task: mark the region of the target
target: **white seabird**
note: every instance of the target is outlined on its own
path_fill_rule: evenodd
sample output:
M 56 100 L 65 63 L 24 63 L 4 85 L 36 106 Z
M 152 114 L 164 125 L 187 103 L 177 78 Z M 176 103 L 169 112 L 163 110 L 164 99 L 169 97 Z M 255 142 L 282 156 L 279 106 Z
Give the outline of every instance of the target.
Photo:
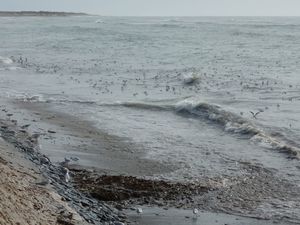
M 196 208 L 194 208 L 193 211 L 194 217 L 197 218 L 198 216 L 199 210 Z
M 65 168 L 64 169 L 65 173 L 64 178 L 66 183 L 68 183 L 70 180 L 69 169 Z
M 137 214 L 142 214 L 143 212 L 142 208 L 137 208 L 136 210 Z

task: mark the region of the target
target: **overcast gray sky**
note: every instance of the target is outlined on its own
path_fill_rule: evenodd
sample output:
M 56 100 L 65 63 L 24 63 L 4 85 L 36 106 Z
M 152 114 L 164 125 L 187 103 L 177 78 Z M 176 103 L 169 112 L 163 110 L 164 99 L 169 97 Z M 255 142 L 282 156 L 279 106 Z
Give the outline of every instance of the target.
M 300 16 L 300 0 L 0 0 L 0 10 L 40 10 L 63 11 L 77 11 L 103 15 L 130 16 Z

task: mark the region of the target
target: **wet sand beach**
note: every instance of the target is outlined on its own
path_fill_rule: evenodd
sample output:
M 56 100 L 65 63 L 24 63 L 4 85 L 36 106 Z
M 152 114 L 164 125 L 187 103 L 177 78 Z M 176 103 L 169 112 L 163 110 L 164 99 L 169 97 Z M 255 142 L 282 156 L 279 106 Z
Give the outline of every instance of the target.
M 260 225 L 265 225 L 274 224 L 274 222 L 270 221 L 254 219 L 241 217 L 228 214 L 217 213 L 201 212 L 196 216 L 193 214 L 191 210 L 183 210 L 171 208 L 167 210 L 160 208 L 153 207 L 151 208 L 146 207 L 142 216 L 137 215 L 134 211 L 128 211 L 129 218 L 136 224 L 142 224 L 153 225 L 157 224 L 174 225 L 183 225 L 181 224 L 190 225 L 200 225 L 204 224 L 219 225 L 226 225 L 224 224 L 233 225 L 249 225 L 253 224 Z

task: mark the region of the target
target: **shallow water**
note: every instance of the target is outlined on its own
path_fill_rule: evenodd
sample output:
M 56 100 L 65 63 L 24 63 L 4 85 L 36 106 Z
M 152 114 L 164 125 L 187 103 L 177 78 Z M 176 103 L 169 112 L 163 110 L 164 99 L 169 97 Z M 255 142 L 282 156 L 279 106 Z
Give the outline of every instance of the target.
M 166 179 L 179 180 L 192 180 L 202 176 L 237 175 L 240 171 L 239 162 L 244 161 L 261 164 L 266 167 L 276 169 L 283 177 L 292 176 L 294 180 L 299 181 L 299 163 L 296 159 L 300 148 L 299 136 L 300 126 L 300 101 L 299 54 L 300 18 L 121 18 L 85 16 L 86 17 L 46 18 L 0 18 L 0 55 L 1 97 L 15 100 L 37 102 L 46 102 L 55 110 L 71 114 L 92 122 L 100 129 L 107 133 L 126 138 L 142 147 L 146 153 L 143 157 L 180 168 L 170 173 L 155 175 Z M 197 78 L 194 84 L 186 84 L 185 79 L 190 76 Z M 254 118 L 250 112 L 261 112 Z M 90 164 L 101 166 L 96 160 Z
M 165 210 L 158 208 L 144 208 L 143 215 L 139 215 L 134 211 L 128 211 L 131 220 L 136 222 L 136 224 L 157 224 L 155 225 L 162 224 L 179 225 L 183 224 L 188 225 L 199 225 L 203 224 L 222 225 L 226 224 L 239 225 L 243 225 L 252 224 L 261 225 L 274 224 L 273 222 L 261 220 L 256 220 L 244 218 L 236 216 L 232 216 L 225 214 L 220 213 L 216 214 L 216 213 L 213 214 L 205 212 L 200 212 L 196 217 L 192 212 L 192 210 L 185 210 L 171 209 Z

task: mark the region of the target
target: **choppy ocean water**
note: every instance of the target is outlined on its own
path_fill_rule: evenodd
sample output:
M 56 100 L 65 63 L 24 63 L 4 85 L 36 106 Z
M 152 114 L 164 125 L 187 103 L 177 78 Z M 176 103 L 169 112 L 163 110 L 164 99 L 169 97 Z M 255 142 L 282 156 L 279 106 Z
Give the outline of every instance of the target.
M 25 18 L 17 17 L 0 18 L 0 92 L 2 98 L 36 102 L 46 102 L 57 110 L 77 116 L 92 122 L 101 130 L 128 139 L 142 147 L 146 153 L 144 157 L 175 166 L 179 168 L 171 173 L 163 175 L 169 179 L 196 179 L 200 175 L 213 176 L 239 174 L 237 162 L 244 161 L 262 164 L 265 167 L 275 169 L 284 176 L 292 173 L 295 180 L 299 180 L 299 162 L 296 158 L 300 155 L 300 69 L 299 65 L 300 59 L 300 18 L 124 18 L 85 16 L 81 17 L 47 18 L 31 17 Z M 189 84 L 189 79 L 195 79 L 195 83 Z

